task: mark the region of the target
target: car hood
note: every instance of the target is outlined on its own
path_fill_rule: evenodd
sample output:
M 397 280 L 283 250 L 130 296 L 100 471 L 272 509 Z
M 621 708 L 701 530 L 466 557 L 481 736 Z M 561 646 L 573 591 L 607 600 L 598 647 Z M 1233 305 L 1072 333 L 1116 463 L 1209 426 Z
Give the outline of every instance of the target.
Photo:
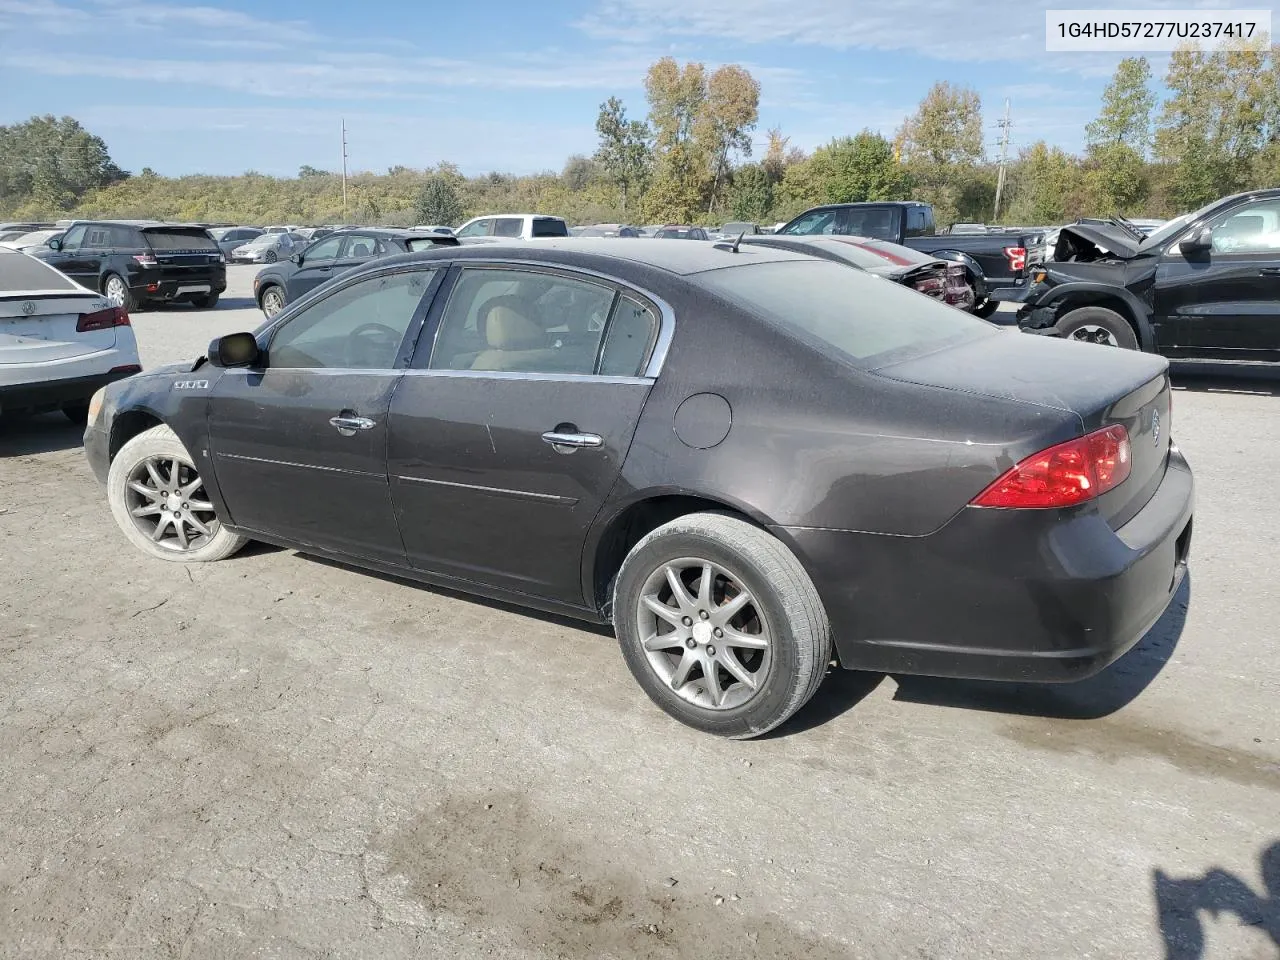
M 1119 226 L 1086 224 L 1073 224 L 1061 228 L 1059 232 L 1058 244 L 1062 244 L 1064 238 L 1070 238 L 1078 245 L 1084 244 L 1086 249 L 1090 247 L 1101 248 L 1107 251 L 1109 255 L 1122 259 L 1133 259 L 1140 251 L 1140 241 Z

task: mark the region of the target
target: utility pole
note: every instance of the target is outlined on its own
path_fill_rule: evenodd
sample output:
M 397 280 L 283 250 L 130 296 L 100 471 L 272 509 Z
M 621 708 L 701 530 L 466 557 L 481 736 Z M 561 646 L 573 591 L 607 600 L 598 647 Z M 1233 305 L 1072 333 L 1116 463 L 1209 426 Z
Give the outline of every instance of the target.
M 347 218 L 347 161 L 348 157 L 347 148 L 347 141 L 345 123 L 345 118 L 341 119 L 341 142 L 342 164 L 342 216 L 344 223 Z
M 1001 130 L 1001 134 L 999 142 L 1001 148 L 993 217 L 994 222 L 998 223 L 1001 200 L 1006 176 L 1006 166 L 1011 124 L 1010 109 L 1010 100 L 1006 97 L 1004 117 L 996 123 Z

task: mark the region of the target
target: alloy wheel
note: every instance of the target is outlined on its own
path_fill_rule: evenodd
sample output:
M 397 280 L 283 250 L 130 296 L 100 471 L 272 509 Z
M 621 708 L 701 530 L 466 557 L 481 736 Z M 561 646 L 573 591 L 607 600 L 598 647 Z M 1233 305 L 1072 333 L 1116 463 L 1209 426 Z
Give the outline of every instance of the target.
M 212 503 L 207 500 L 202 481 L 192 464 L 180 458 L 166 455 L 143 458 L 130 472 L 126 484 L 126 508 L 137 529 L 162 548 L 179 552 L 189 551 L 204 545 L 218 532 L 219 525 Z
M 657 676 L 681 698 L 705 709 L 726 710 L 742 706 L 757 696 L 770 670 L 773 645 L 772 634 L 759 605 L 735 573 L 717 564 L 697 557 L 672 560 L 653 571 L 642 588 L 635 615 L 646 658 Z
M 108 301 L 114 306 L 123 306 L 126 300 L 127 294 L 127 289 L 122 279 L 116 276 L 112 276 L 108 278 L 105 287 L 105 295 Z
M 1110 346 L 1119 347 L 1118 342 L 1113 334 L 1108 330 L 1095 324 L 1084 324 L 1071 333 L 1071 339 L 1078 341 Z
M 262 301 L 262 305 L 264 313 L 267 318 L 272 318 L 282 310 L 284 306 L 284 301 L 283 296 L 278 288 L 272 287 L 263 296 Z

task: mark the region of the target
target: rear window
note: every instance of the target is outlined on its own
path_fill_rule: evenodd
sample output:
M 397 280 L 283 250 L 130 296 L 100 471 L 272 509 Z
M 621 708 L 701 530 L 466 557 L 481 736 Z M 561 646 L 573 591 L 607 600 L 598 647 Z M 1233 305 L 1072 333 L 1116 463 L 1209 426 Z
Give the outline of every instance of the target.
M 989 323 L 900 285 L 827 261 L 784 261 L 718 269 L 695 275 L 696 282 L 742 309 L 815 344 L 825 352 L 834 347 L 856 366 L 869 368 L 994 333 Z
M 218 250 L 217 245 L 204 229 L 197 228 L 167 228 L 146 230 L 143 234 L 152 249 L 157 251 Z
M 532 237 L 563 237 L 569 235 L 566 223 L 562 220 L 556 219 L 539 219 L 535 218 L 532 222 Z
M 0 294 L 20 293 L 41 290 L 77 290 L 77 285 L 60 272 L 38 260 L 5 248 L 0 248 Z

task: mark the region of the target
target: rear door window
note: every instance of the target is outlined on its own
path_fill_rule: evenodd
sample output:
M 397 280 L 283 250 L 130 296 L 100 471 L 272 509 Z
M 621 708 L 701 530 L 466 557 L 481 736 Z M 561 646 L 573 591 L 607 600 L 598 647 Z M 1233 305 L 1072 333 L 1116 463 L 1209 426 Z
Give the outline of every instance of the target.
M 925 210 L 922 208 L 908 208 L 906 215 L 906 224 L 904 235 L 908 237 L 917 237 L 926 235 L 927 231 L 927 223 L 925 215 Z
M 379 254 L 379 243 L 376 238 L 362 235 L 352 235 L 346 237 L 346 245 L 342 255 L 342 259 L 357 260 L 365 260 L 370 259 Z
M 89 225 L 80 249 L 99 251 L 111 248 L 111 225 Z
M 493 235 L 498 236 L 512 238 L 522 236 L 523 222 L 521 218 L 499 218 L 494 221 L 494 226 Z

